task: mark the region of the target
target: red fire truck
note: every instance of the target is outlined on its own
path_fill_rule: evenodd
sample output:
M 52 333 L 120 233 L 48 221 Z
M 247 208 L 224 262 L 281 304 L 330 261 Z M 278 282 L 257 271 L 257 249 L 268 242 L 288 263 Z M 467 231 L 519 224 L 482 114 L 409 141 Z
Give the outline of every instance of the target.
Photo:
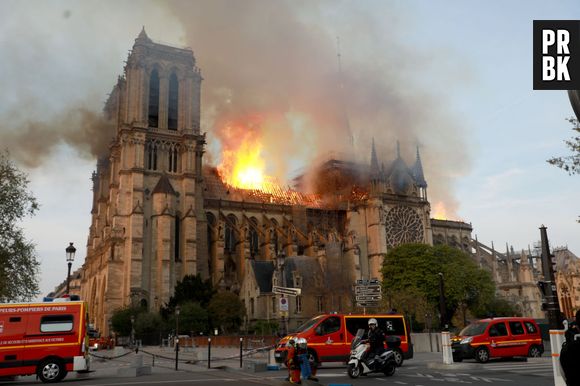
M 41 381 L 46 383 L 57 382 L 63 379 L 69 371 L 89 371 L 87 324 L 87 307 L 84 301 L 55 301 L 49 303 L 10 303 L 0 304 L 0 377 L 37 374 Z

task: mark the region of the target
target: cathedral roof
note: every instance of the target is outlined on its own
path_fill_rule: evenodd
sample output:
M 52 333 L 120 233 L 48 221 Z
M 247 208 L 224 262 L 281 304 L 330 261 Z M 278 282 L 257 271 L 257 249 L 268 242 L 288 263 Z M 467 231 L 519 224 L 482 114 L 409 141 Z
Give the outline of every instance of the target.
M 160 193 L 176 195 L 176 193 L 171 184 L 166 174 L 163 174 L 160 178 L 157 184 L 154 189 L 153 188 L 152 194 Z
M 274 183 L 269 184 L 269 191 L 265 191 L 256 189 L 243 189 L 230 186 L 223 182 L 216 168 L 207 166 L 203 168 L 204 187 L 203 196 L 208 199 L 215 199 L 231 201 L 240 201 L 264 204 L 299 205 L 303 205 L 307 207 L 317 208 L 321 206 L 319 198 L 311 194 L 305 194 L 293 189 L 282 187 Z
M 316 282 L 322 282 L 324 277 L 323 274 L 322 269 L 317 258 L 308 256 L 289 256 L 285 258 L 285 263 L 284 272 L 286 287 L 293 287 L 293 273 L 296 272 L 302 277 L 302 283 L 306 284 L 310 287 L 314 288 Z M 317 277 L 320 280 L 316 280 Z
M 396 160 L 392 164 L 388 178 L 389 183 L 391 187 L 396 194 L 407 194 L 414 181 L 413 175 L 411 171 L 403 160 L 399 155 Z
M 273 261 L 265 261 L 251 260 L 250 263 L 253 270 L 256 281 L 259 287 L 261 293 L 267 293 L 272 292 L 272 278 L 274 270 L 274 265 Z
M 580 259 L 573 253 L 566 248 L 555 248 L 553 251 L 556 261 L 556 271 L 565 272 L 571 272 L 580 271 Z

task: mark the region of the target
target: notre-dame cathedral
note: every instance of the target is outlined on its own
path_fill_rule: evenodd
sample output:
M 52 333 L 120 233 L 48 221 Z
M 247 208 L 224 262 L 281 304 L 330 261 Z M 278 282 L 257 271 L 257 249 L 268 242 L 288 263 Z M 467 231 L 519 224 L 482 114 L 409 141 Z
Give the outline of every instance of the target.
M 305 176 L 296 178 L 293 189 L 247 190 L 233 187 L 223 182 L 216 167 L 204 163 L 205 135 L 200 132 L 200 99 L 203 80 L 192 51 L 153 42 L 143 30 L 136 39 L 125 66 L 105 105 L 104 116 L 115 124 L 116 132 L 108 155 L 99 160 L 93 178 L 93 202 L 85 263 L 81 270 L 81 297 L 89 302 L 91 322 L 106 335 L 113 310 L 136 304 L 155 311 L 169 300 L 176 283 L 190 273 L 211 279 L 215 289 L 237 293 L 246 305 L 247 321 L 279 318 L 279 304 L 271 286 L 302 288 L 301 295 L 291 299 L 287 316 L 291 327 L 320 312 L 356 310 L 351 288 L 357 279 L 379 278 L 383 255 L 391 248 L 402 243 L 448 244 L 469 252 L 479 264 L 489 270 L 506 295 L 518 300 L 523 313 L 541 318 L 539 294 L 533 283 L 538 274 L 533 261 L 510 251 L 502 254 L 472 239 L 472 227 L 469 223 L 431 219 L 425 178 L 418 148 L 414 163 L 410 166 L 402 159 L 396 143 L 389 154 L 377 154 L 373 142 L 368 163 L 360 164 L 349 160 L 329 159 L 316 166 L 313 193 L 302 192 Z

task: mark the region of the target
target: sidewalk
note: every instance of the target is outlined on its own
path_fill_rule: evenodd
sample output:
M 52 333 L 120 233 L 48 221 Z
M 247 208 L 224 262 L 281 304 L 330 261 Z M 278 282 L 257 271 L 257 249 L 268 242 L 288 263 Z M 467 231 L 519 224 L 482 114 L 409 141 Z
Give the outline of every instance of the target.
M 240 373 L 245 373 L 249 376 L 264 377 L 261 384 L 276 386 L 284 386 L 290 384 L 285 379 L 288 373 L 284 367 L 279 370 L 265 368 L 269 357 L 273 362 L 273 352 L 266 351 L 244 350 L 242 358 L 242 367 L 240 367 L 239 348 L 217 347 L 212 347 L 210 368 L 208 370 L 207 347 L 189 348 L 180 349 L 178 360 L 178 372 L 202 373 L 224 371 Z M 142 375 L 155 374 L 175 374 L 175 349 L 166 347 L 148 346 L 139 349 L 138 354 L 133 350 L 122 348 L 92 352 L 91 365 L 91 374 L 76 374 L 77 378 L 102 378 L 136 377 L 136 363 L 141 363 L 146 370 Z M 321 383 L 309 380 L 302 380 L 302 386 L 321 386 Z
M 189 347 L 184 347 L 179 350 L 178 361 L 178 370 L 183 371 L 198 372 L 220 370 L 254 372 L 260 370 L 266 370 L 266 364 L 273 363 L 273 354 L 266 349 L 262 350 L 243 350 L 242 364 L 240 368 L 240 348 L 222 347 L 211 347 L 211 355 L 210 368 L 208 368 L 208 347 L 195 348 Z M 120 369 L 143 366 L 150 367 L 152 373 L 175 371 L 176 353 L 174 347 L 144 346 L 139 349 L 137 353 L 133 350 L 120 347 L 111 350 L 91 351 L 91 369 L 100 376 L 118 376 Z

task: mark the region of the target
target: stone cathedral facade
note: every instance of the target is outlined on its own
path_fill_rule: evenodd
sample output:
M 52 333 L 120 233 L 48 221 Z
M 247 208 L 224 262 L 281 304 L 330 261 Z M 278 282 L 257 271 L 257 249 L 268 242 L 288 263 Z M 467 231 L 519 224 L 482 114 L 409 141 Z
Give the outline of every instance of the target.
M 125 66 L 124 76 L 119 78 L 105 106 L 105 116 L 116 124 L 116 134 L 107 157 L 99 160 L 93 178 L 93 203 L 86 258 L 83 268 L 81 296 L 89 301 L 94 324 L 102 331 L 106 331 L 112 311 L 128 304 L 139 304 L 149 307 L 157 307 L 170 296 L 176 281 L 188 274 L 202 273 L 207 266 L 198 263 L 199 219 L 204 217 L 201 189 L 201 171 L 205 140 L 200 131 L 200 93 L 202 78 L 191 51 L 152 43 L 143 30 L 136 40 Z
M 272 292 L 272 285 L 302 288 L 302 295 L 291 299 L 288 318 L 292 327 L 320 312 L 354 310 L 352 286 L 357 279 L 380 278 L 381 258 L 390 248 L 406 242 L 446 243 L 473 253 L 477 246 L 471 236 L 471 224 L 431 219 L 426 183 L 418 148 L 413 165 L 407 166 L 396 144 L 390 154 L 377 154 L 373 142 L 369 163 L 363 165 L 344 160 L 330 159 L 317 167 L 313 194 L 301 193 L 307 176 L 298 177 L 292 190 L 255 191 L 237 189 L 223 183 L 215 167 L 203 163 L 205 136 L 200 131 L 200 101 L 202 77 L 191 49 L 177 48 L 153 42 L 143 30 L 136 39 L 124 69 L 105 106 L 105 117 L 114 123 L 116 131 L 108 156 L 99 159 L 93 178 L 93 203 L 85 263 L 81 270 L 81 297 L 89 302 L 91 322 L 103 333 L 108 333 L 110 317 L 116 309 L 131 305 L 157 310 L 168 301 L 177 282 L 190 273 L 210 279 L 218 290 L 235 292 L 246 303 L 247 321 L 279 318 L 277 299 Z M 492 253 L 480 247 L 475 258 L 484 266 Z M 280 255 L 284 264 L 276 263 Z

